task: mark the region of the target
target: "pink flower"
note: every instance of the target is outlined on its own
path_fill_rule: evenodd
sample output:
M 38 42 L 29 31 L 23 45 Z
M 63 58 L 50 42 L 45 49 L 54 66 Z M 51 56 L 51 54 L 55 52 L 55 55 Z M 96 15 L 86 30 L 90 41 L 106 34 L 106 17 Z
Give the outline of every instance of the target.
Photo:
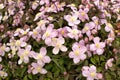
M 87 59 L 86 58 L 85 52 L 87 51 L 87 48 L 82 44 L 84 43 L 79 42 L 81 43 L 74 43 L 72 47 L 73 52 L 72 50 L 69 54 L 70 59 L 71 58 L 73 58 L 73 61 L 76 65 L 79 61 L 80 63 L 80 59 L 81 60 Z
M 50 24 L 47 28 L 44 34 L 43 33 L 42 39 L 45 40 L 45 45 L 46 43 L 49 47 L 51 44 L 51 38 L 53 38 L 57 36 L 57 34 L 56 30 L 53 29 L 54 25 L 52 24 Z
M 94 27 L 95 29 L 95 23 L 93 22 L 88 22 L 90 23 L 86 23 L 82 31 L 84 34 L 85 32 L 88 37 L 91 35 L 91 31 Z
M 105 65 L 105 69 L 108 69 L 108 67 L 112 67 L 113 66 L 112 62 L 115 60 L 112 58 L 111 58 L 108 60 L 107 61 Z
M 57 11 L 64 11 L 64 8 L 63 8 L 65 5 L 64 1 L 63 3 L 55 2 L 56 8 L 57 6 Z
M 68 35 L 67 33 L 68 37 L 69 37 L 73 39 L 78 40 L 79 38 L 79 34 L 81 34 L 81 30 L 80 32 L 77 28 L 72 28 L 72 29 L 69 27 L 67 27 Z
M 78 16 L 73 14 L 74 15 L 65 15 L 64 18 L 68 23 L 69 26 L 75 26 L 79 24 L 80 22 L 80 20 L 78 20 Z
M 33 74 L 41 73 L 42 74 L 46 74 L 48 72 L 43 68 L 44 64 L 33 63 L 31 64 L 33 68 L 32 71 Z
M 46 63 L 50 63 L 51 60 L 50 57 L 46 55 L 47 51 L 45 47 L 41 47 L 39 55 L 38 53 L 37 53 L 33 55 L 34 57 L 37 61 L 37 63 L 42 64 L 40 63 L 44 64 Z
M 39 5 L 37 1 L 34 1 L 32 4 L 32 9 L 35 10 Z
M 67 37 L 67 28 L 65 27 L 61 28 L 59 28 L 58 31 L 58 36 L 61 37 Z
M 79 14 L 80 12 L 79 17 L 79 18 L 83 23 L 85 20 L 89 20 L 88 14 L 87 14 L 89 10 L 88 8 L 83 8 L 85 9 L 79 9 Z
M 7 73 L 1 70 L 0 71 L 0 76 L 3 77 L 7 77 L 9 75 Z
M 113 31 L 113 27 L 111 23 L 106 23 L 105 30 L 107 32 Z
M 34 30 L 28 33 L 32 36 L 32 38 L 36 39 L 40 39 L 41 37 L 41 29 L 38 27 L 34 28 L 36 29 L 32 29 Z
M 96 30 L 100 30 L 101 28 L 100 24 L 99 23 L 99 18 L 95 16 L 93 17 L 92 18 L 92 19 L 95 24 L 95 28 Z
M 104 50 L 103 48 L 105 47 L 105 42 L 100 42 L 100 38 L 99 37 L 95 37 L 93 40 L 94 42 L 95 43 L 90 45 L 90 50 L 93 51 L 99 55 L 103 54 Z
M 19 48 L 18 55 L 20 58 L 18 62 L 18 64 L 21 64 L 23 62 L 28 63 L 29 61 L 29 57 L 32 57 L 31 50 L 31 45 L 29 45 L 24 49 L 20 49 Z
M 82 69 L 82 75 L 85 77 L 87 77 L 87 80 L 88 80 L 101 79 L 102 77 L 102 75 L 101 74 L 96 72 L 96 66 L 93 65 L 89 67 L 88 66 L 84 66 Z
M 54 40 L 52 42 L 52 46 L 54 46 L 53 51 L 52 49 L 53 54 L 58 54 L 61 49 L 62 52 L 66 52 L 67 51 L 67 47 L 66 47 L 63 45 L 65 42 L 64 38 L 60 37 L 59 38 L 55 38 L 51 39 Z
M 8 48 L 4 43 L 1 47 L 0 45 L 0 55 L 3 56 L 5 55 L 5 52 L 9 52 L 10 50 L 9 46 Z

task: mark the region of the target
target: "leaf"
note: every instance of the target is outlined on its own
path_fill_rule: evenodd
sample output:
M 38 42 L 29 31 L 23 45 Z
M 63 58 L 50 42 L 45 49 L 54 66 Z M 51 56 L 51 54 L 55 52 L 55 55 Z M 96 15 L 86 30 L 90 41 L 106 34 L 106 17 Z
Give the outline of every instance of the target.
M 24 80 L 28 80 L 27 75 L 22 79 Z
M 28 74 L 28 78 L 32 80 L 32 74 Z
M 94 58 L 93 57 L 89 60 L 94 64 L 96 63 L 96 62 Z
M 64 80 L 69 80 L 69 74 L 67 74 L 64 78 Z
M 63 19 L 60 19 L 58 22 L 59 26 L 62 27 L 63 23 Z
M 47 77 L 53 79 L 52 73 L 50 72 L 48 72 L 47 75 Z

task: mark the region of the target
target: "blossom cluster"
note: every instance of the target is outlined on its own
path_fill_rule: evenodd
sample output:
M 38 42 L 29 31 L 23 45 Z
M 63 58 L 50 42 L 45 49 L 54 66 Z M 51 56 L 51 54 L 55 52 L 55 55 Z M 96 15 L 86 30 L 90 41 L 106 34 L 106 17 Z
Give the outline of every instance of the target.
M 70 3 L 61 0 L 36 0 L 32 1 L 26 0 L 0 0 L 0 59 L 1 65 L 3 64 L 5 57 L 6 57 L 11 60 L 17 57 L 17 64 L 20 65 L 27 64 L 28 68 L 27 72 L 30 74 L 30 73 L 34 74 L 34 75 L 39 73 L 42 74 L 47 74 L 48 71 L 45 68 L 46 65 L 51 63 L 55 61 L 53 61 L 53 56 L 61 55 L 65 55 L 62 57 L 66 57 L 70 59 L 75 65 L 79 65 L 80 62 L 84 61 L 89 59 L 95 55 L 101 56 L 107 54 L 105 53 L 108 47 L 111 47 L 116 37 L 115 30 L 115 26 L 117 26 L 113 23 L 116 23 L 120 21 L 120 0 L 81 0 L 78 5 L 74 4 L 74 2 Z M 101 79 L 103 78 L 102 73 L 97 72 L 96 66 L 94 63 L 91 67 L 88 63 L 87 67 L 86 65 L 81 65 L 84 67 L 80 70 L 82 71 L 82 75 L 88 80 Z M 110 67 L 112 67 L 112 62 L 114 61 L 114 57 L 109 57 L 109 60 L 107 60 L 104 66 L 106 70 Z M 7 74 L 7 70 L 4 69 L 0 71 L 0 76 L 9 76 L 9 74 Z M 58 59 L 61 58 L 60 56 Z

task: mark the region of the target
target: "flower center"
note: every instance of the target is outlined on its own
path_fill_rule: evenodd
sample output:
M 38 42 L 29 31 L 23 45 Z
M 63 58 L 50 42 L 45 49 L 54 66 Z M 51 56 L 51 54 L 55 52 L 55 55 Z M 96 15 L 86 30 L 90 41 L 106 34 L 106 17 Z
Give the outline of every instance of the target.
M 39 34 L 38 33 L 38 32 L 34 30 L 33 33 L 35 35 Z
M 45 33 L 46 37 L 49 37 L 50 36 L 49 32 L 47 32 Z
M 79 55 L 80 51 L 79 53 L 79 50 L 76 50 L 75 53 L 75 55 Z
M 95 77 L 95 72 L 92 72 L 90 73 L 91 77 Z
M 98 43 L 95 44 L 97 48 L 100 48 L 100 44 Z

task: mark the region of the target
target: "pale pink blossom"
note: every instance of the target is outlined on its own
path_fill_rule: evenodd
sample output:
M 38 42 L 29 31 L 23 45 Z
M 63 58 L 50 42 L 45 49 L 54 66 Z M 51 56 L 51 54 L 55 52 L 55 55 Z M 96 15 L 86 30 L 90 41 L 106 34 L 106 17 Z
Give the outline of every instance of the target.
M 63 45 L 65 42 L 64 38 L 60 37 L 58 38 L 53 38 L 52 41 L 52 46 L 54 47 L 52 51 L 54 55 L 55 54 L 58 54 L 61 49 L 62 52 L 66 52 L 67 51 L 67 47 Z
M 57 11 L 64 11 L 64 8 L 63 8 L 65 5 L 64 1 L 63 3 L 55 2 L 56 7 Z
M 105 30 L 107 32 L 113 31 L 113 27 L 111 23 L 106 23 Z
M 40 64 L 43 63 L 41 64 L 50 63 L 51 60 L 49 56 L 45 55 L 47 54 L 47 51 L 45 47 L 41 47 L 40 50 L 40 52 L 33 55 L 35 59 L 36 59 L 38 64 Z
M 76 28 L 75 27 L 71 29 L 70 27 L 67 27 L 68 35 L 67 33 L 68 37 L 69 37 L 73 39 L 78 40 L 79 38 L 79 34 L 82 32 Z
M 91 31 L 94 27 L 95 29 L 95 23 L 93 22 L 88 22 L 90 23 L 86 23 L 82 31 L 82 33 L 86 33 L 86 34 L 88 37 L 91 36 Z
M 9 52 L 10 50 L 10 48 L 5 45 L 7 44 L 2 44 L 4 45 L 0 46 L 0 55 L 3 56 L 5 55 L 5 52 Z
M 96 66 L 93 65 L 89 67 L 88 66 L 84 66 L 82 69 L 82 75 L 87 78 L 87 80 L 102 79 L 102 74 L 98 73 L 97 74 Z
M 33 29 L 33 31 L 29 32 L 29 35 L 32 36 L 33 39 L 40 39 L 41 37 L 41 29 L 39 27 L 35 27 L 37 28 Z
M 69 53 L 69 57 L 72 58 L 73 58 L 73 62 L 76 64 L 80 62 L 80 60 L 85 60 L 87 56 L 86 57 L 85 51 L 86 53 L 87 49 L 84 45 L 84 43 L 82 43 L 82 41 L 79 43 L 74 43 L 72 47 L 72 51 Z
M 111 63 L 115 60 L 112 58 L 111 58 L 108 60 L 107 61 L 105 65 L 105 69 L 109 69 L 108 68 L 113 66 L 113 63 Z
M 99 37 L 95 37 L 93 40 L 94 42 L 95 43 L 90 45 L 90 50 L 93 51 L 95 51 L 93 52 L 99 55 L 103 54 L 105 45 L 105 42 L 100 42 L 100 38 Z
M 65 27 L 61 28 L 59 28 L 58 31 L 58 37 L 67 37 L 67 28 Z
M 18 61 L 18 64 L 21 64 L 23 62 L 28 63 L 29 61 L 29 57 L 32 57 L 31 50 L 31 45 L 28 45 L 25 49 L 21 49 L 21 47 L 18 51 L 18 53 L 17 53 L 20 58 Z
M 33 63 L 31 64 L 33 69 L 32 68 L 32 73 L 35 74 L 39 73 L 44 74 L 48 73 L 47 72 L 46 69 L 43 68 L 44 64 Z
M 85 9 L 79 9 L 79 18 L 83 23 L 85 20 L 89 20 L 88 14 L 87 14 L 89 10 L 88 8 L 83 8 Z
M 79 24 L 80 22 L 80 20 L 78 20 L 78 16 L 73 14 L 74 15 L 65 15 L 64 18 L 68 23 L 69 26 L 75 26 Z
M 50 40 L 58 35 L 56 34 L 58 34 L 56 30 L 52 29 L 54 28 L 54 25 L 52 24 L 50 24 L 47 28 L 42 37 L 43 40 L 45 40 L 45 44 L 49 46 L 51 45 L 51 41 L 53 40 Z

